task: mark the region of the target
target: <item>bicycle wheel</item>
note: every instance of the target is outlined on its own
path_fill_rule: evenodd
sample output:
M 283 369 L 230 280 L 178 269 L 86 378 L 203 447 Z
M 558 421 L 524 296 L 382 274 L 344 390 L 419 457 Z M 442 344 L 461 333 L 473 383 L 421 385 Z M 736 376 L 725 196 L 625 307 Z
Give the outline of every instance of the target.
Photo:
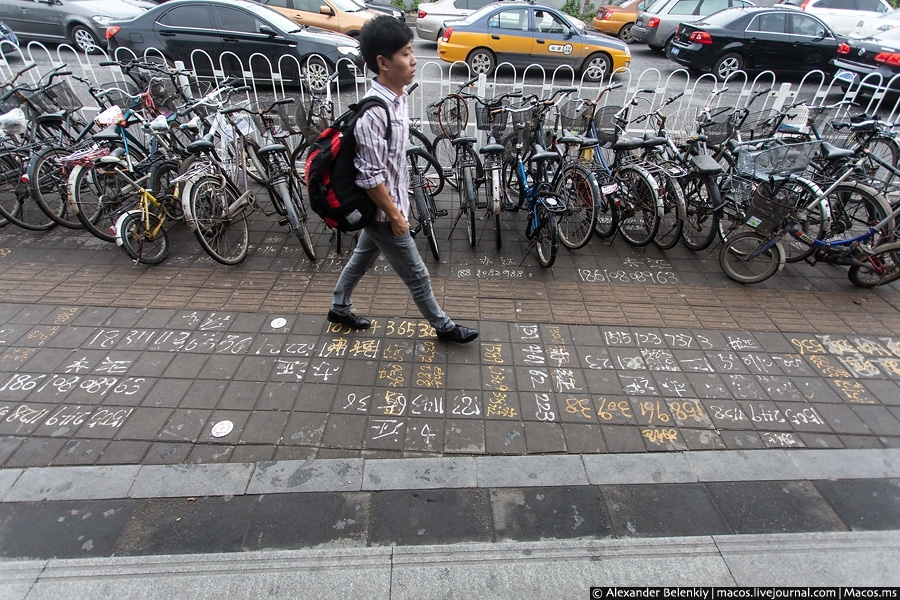
M 9 150 L 0 154 L 0 215 L 15 225 L 31 231 L 46 231 L 58 224 L 46 214 L 31 197 L 27 184 L 21 181 L 22 175 L 26 173 L 26 169 L 28 162 L 28 152 L 20 150 Z
M 433 201 L 429 203 L 428 198 L 429 191 L 415 180 L 417 179 L 421 180 L 421 174 L 417 173 L 411 182 L 413 194 L 413 201 L 410 206 L 411 213 L 419 224 L 422 232 L 426 238 L 431 252 L 435 260 L 440 260 L 440 255 L 438 246 L 433 227 L 433 213 L 430 205 L 433 205 Z
M 720 267 L 729 278 L 739 283 L 746 284 L 758 283 L 771 277 L 780 269 L 784 259 L 783 252 L 780 243 L 776 243 L 751 258 L 750 257 L 769 241 L 769 238 L 754 231 L 748 231 L 737 234 L 721 247 L 719 259 Z
M 692 174 L 683 180 L 683 191 L 685 198 L 685 212 L 686 216 L 681 234 L 682 243 L 688 248 L 695 251 L 704 250 L 710 246 L 717 235 L 719 218 L 722 209 L 716 210 L 721 202 L 721 198 L 718 186 L 712 176 L 703 176 Z
M 167 217 L 175 221 L 183 219 L 183 211 L 178 192 L 178 184 L 173 181 L 179 175 L 179 164 L 174 161 L 163 161 L 155 164 L 151 169 L 149 176 L 149 188 L 157 199 L 164 207 Z
M 557 216 L 560 242 L 569 249 L 578 249 L 584 247 L 590 240 L 596 226 L 600 201 L 600 191 L 596 179 L 591 171 L 579 164 L 571 164 L 565 166 L 556 181 L 555 192 L 561 199 L 567 210 Z
M 446 182 L 454 189 L 458 189 L 458 184 L 456 180 L 456 148 L 452 145 L 451 140 L 442 134 L 435 137 L 432 143 L 432 154 L 441 168 Z
M 894 137 L 874 137 L 866 146 L 869 153 L 862 167 L 868 176 L 867 180 L 878 191 L 884 193 L 888 188 L 897 183 L 895 174 L 887 168 L 875 162 L 869 157 L 874 155 L 896 168 L 900 162 L 900 143 Z
M 150 213 L 146 214 L 141 210 L 130 210 L 120 216 L 115 226 L 117 243 L 129 257 L 143 264 L 154 265 L 160 263 L 166 258 L 168 251 L 168 238 L 166 230 L 162 227 L 161 220 L 156 214 Z
M 297 146 L 291 154 L 291 164 L 301 185 L 306 186 L 306 181 L 305 168 L 306 162 L 312 149 L 312 144 L 308 143 L 304 143 Z
M 89 166 L 77 166 L 70 177 L 69 184 L 69 200 L 75 207 L 73 211 L 86 230 L 101 240 L 112 243 L 116 241 L 114 230 L 110 233 L 110 228 L 115 226 L 119 216 L 122 212 L 136 205 L 138 199 L 129 192 L 131 186 L 116 169 L 112 169 Z
M 287 211 L 287 216 L 292 230 L 298 239 L 306 255 L 310 261 L 316 262 L 316 252 L 308 228 L 308 215 L 303 204 L 302 197 L 298 183 L 290 177 L 281 183 L 274 186 L 281 198 Z
M 854 265 L 848 270 L 848 278 L 855 285 L 866 288 L 871 288 L 897 281 L 900 277 L 900 242 L 894 242 L 875 247 L 873 255 L 866 257 L 871 267 L 865 268 Z
M 246 257 L 249 246 L 249 229 L 247 221 L 241 213 L 234 216 L 228 214 L 238 198 L 238 193 L 218 176 L 205 175 L 191 181 L 185 186 L 185 192 L 188 196 L 191 215 L 189 221 L 202 248 L 216 261 L 228 265 L 238 264 Z
M 501 171 L 502 167 L 498 157 L 489 157 L 486 161 L 487 164 L 485 174 L 485 198 L 487 209 L 487 214 L 492 217 L 495 234 L 496 249 L 500 250 L 502 246 L 501 215 L 503 199 L 502 201 L 503 192 L 501 180 Z
M 418 146 L 430 154 L 433 154 L 433 146 L 431 141 L 421 132 L 411 126 L 409 129 L 409 140 L 411 146 Z
M 554 264 L 558 250 L 559 241 L 558 230 L 558 223 L 556 214 L 547 210 L 543 203 L 539 201 L 536 205 L 536 212 L 538 225 L 535 234 L 535 242 L 539 262 L 543 268 L 549 268 Z M 557 201 L 562 203 L 562 200 L 558 198 Z
M 258 155 L 259 144 L 254 140 L 246 138 L 244 140 L 244 152 L 245 156 L 247 173 L 249 177 L 259 184 L 265 184 L 266 180 L 266 176 L 263 163 Z
M 604 170 L 602 178 L 598 177 L 598 181 L 600 188 L 599 205 L 597 209 L 597 217 L 594 229 L 594 234 L 603 239 L 609 238 L 615 233 L 618 226 L 619 218 L 618 204 L 621 204 L 621 196 L 618 182 L 610 176 Z
M 679 180 L 664 173 L 660 175 L 666 179 L 662 197 L 663 207 L 663 212 L 657 232 L 653 239 L 653 244 L 664 251 L 674 247 L 679 243 L 684 226 L 684 218 L 686 214 L 685 200 Z
M 410 149 L 407 153 L 409 160 L 416 160 L 416 166 L 423 177 L 423 183 L 429 187 L 433 195 L 437 195 L 443 190 L 444 184 L 444 177 L 443 170 L 435 157 L 423 148 L 417 148 L 415 149 Z
M 852 238 L 867 233 L 869 229 L 891 214 L 892 209 L 885 199 L 874 188 L 858 183 L 844 183 L 826 196 L 831 210 L 831 220 L 829 229 L 825 234 L 825 239 L 832 241 Z M 893 223 L 888 223 L 869 243 L 874 246 L 892 241 L 895 233 Z
M 475 186 L 473 167 L 469 166 L 463 168 L 462 178 L 464 183 L 460 192 L 461 211 L 465 205 L 467 235 L 470 247 L 475 247 L 477 243 L 476 218 L 477 198 L 477 190 Z
M 68 167 L 59 159 L 72 153 L 70 149 L 53 146 L 49 146 L 44 148 L 31 157 L 27 169 L 30 192 L 31 196 L 47 216 L 63 227 L 74 229 L 83 229 L 83 225 L 75 215 L 70 215 L 67 207 Z
M 623 203 L 620 209 L 619 231 L 627 242 L 636 247 L 643 247 L 651 242 L 659 229 L 658 185 L 653 176 L 641 169 L 626 165 L 617 170 L 616 175 L 620 182 L 620 189 L 623 194 Z

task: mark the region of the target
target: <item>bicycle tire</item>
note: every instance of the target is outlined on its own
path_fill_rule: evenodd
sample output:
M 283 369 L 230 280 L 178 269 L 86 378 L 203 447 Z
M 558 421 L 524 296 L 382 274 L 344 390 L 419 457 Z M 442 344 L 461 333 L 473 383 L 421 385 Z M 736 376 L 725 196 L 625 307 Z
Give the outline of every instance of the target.
M 486 169 L 485 188 L 486 203 L 488 210 L 488 214 L 492 216 L 495 233 L 495 246 L 498 251 L 502 248 L 502 240 L 501 217 L 502 207 L 504 203 L 503 198 L 503 189 L 501 177 L 502 164 L 494 159 L 490 167 Z
M 410 126 L 409 131 L 409 140 L 411 146 L 418 146 L 430 154 L 433 154 L 433 146 L 431 141 L 420 131 Z
M 868 258 L 873 268 L 863 268 L 857 265 L 851 266 L 848 272 L 848 278 L 855 286 L 866 288 L 872 288 L 894 282 L 900 279 L 900 242 L 893 242 L 874 247 L 874 253 Z
M 259 145 L 254 139 L 244 138 L 244 150 L 246 162 L 246 168 L 248 176 L 254 181 L 259 184 L 266 184 L 266 176 L 263 163 L 258 155 Z
M 862 167 L 867 176 L 867 183 L 871 183 L 873 188 L 882 193 L 895 186 L 898 182 L 893 172 L 868 157 L 874 155 L 896 168 L 900 167 L 900 143 L 894 137 L 876 136 L 870 140 L 866 146 L 868 153 Z
M 275 186 L 282 198 L 292 231 L 297 238 L 308 259 L 313 262 L 317 261 L 315 250 L 307 224 L 308 216 L 302 201 L 302 195 L 295 179 L 290 178 Z
M 442 169 L 445 181 L 454 189 L 458 189 L 458 184 L 456 180 L 456 149 L 448 138 L 442 134 L 438 134 L 432 141 L 432 154 Z
M 67 199 L 68 178 L 69 170 L 67 166 L 58 159 L 72 153 L 71 149 L 57 146 L 49 146 L 42 149 L 32 156 L 28 164 L 27 171 L 31 196 L 45 214 L 59 225 L 71 229 L 83 229 L 83 225 L 75 215 L 69 215 Z
M 623 205 L 620 209 L 620 220 L 618 224 L 618 229 L 624 239 L 633 246 L 642 247 L 651 243 L 659 228 L 658 185 L 655 179 L 644 170 L 631 166 L 626 165 L 616 170 L 616 175 L 620 182 L 620 188 L 623 194 Z
M 719 257 L 719 263 L 722 270 L 730 279 L 742 284 L 751 284 L 761 282 L 773 276 L 781 267 L 784 257 L 780 242 L 777 242 L 752 259 L 746 259 L 769 241 L 768 237 L 754 231 L 746 231 L 735 236 L 722 246 Z
M 657 232 L 653 238 L 653 244 L 663 250 L 668 250 L 673 248 L 679 243 L 684 226 L 686 211 L 684 195 L 678 178 L 663 173 L 662 175 L 665 179 L 664 194 L 662 199 L 663 203 L 663 212 Z
M 169 242 L 167 232 L 161 225 L 160 217 L 151 212 L 145 216 L 143 210 L 130 210 L 120 216 L 115 226 L 117 243 L 130 258 L 143 264 L 152 265 L 158 264 L 164 260 L 168 254 Z M 151 233 L 156 230 L 155 236 Z
M 556 180 L 555 193 L 562 201 L 567 210 L 557 216 L 559 231 L 559 241 L 569 249 L 579 249 L 588 244 L 595 230 L 599 211 L 600 199 L 600 191 L 594 174 L 587 168 L 579 164 L 569 164 L 564 167 L 560 175 Z
M 429 152 L 423 148 L 416 148 L 407 150 L 408 157 L 412 157 L 416 161 L 416 165 L 423 176 L 423 182 L 427 184 L 431 189 L 433 195 L 438 195 L 443 189 L 445 180 L 442 168 L 435 157 Z
M 98 169 L 91 165 L 76 167 L 69 179 L 69 200 L 74 206 L 74 212 L 85 229 L 101 240 L 111 243 L 116 241 L 114 231 L 110 233 L 110 228 L 114 227 L 121 212 L 136 205 L 137 198 L 123 193 L 124 186 L 129 186 L 115 169 L 107 171 Z
M 298 180 L 302 186 L 306 187 L 306 179 L 305 168 L 306 162 L 312 149 L 312 143 L 303 143 L 296 147 L 291 154 L 290 161 Z
M 793 178 L 781 185 L 776 195 L 776 202 L 802 207 L 810 205 L 812 201 L 820 195 L 821 190 L 810 181 L 800 178 Z M 813 208 L 798 214 L 794 214 L 798 226 L 810 236 L 816 239 L 824 239 L 827 224 L 825 215 L 828 208 L 820 200 Z M 786 262 L 793 263 L 805 260 L 815 252 L 815 247 L 805 243 L 801 240 L 792 236 L 786 236 L 780 241 L 784 252 Z M 759 189 L 764 189 L 766 184 L 762 184 Z
M 428 191 L 422 187 L 415 186 L 415 182 L 412 182 L 413 188 L 413 201 L 410 206 L 412 214 L 421 227 L 421 231 L 425 236 L 431 252 L 435 260 L 440 260 L 440 254 L 438 245 L 433 226 L 433 212 L 429 206 L 429 202 L 427 198 Z
M 150 170 L 148 186 L 158 201 L 163 204 L 167 217 L 175 221 L 183 219 L 183 211 L 179 196 L 179 185 L 173 181 L 178 176 L 180 165 L 174 161 L 166 160 L 155 164 Z
M 719 187 L 713 177 L 691 174 L 683 181 L 683 190 L 685 198 L 685 212 L 686 216 L 681 235 L 681 240 L 684 246 L 693 251 L 701 251 L 707 249 L 716 238 L 719 228 L 719 220 L 722 209 L 718 208 L 721 203 L 721 197 Z
M 201 246 L 208 255 L 221 264 L 234 265 L 244 260 L 249 250 L 249 230 L 247 219 L 240 215 L 232 217 L 227 214 L 230 206 L 234 204 L 239 196 L 236 190 L 230 185 L 222 181 L 220 177 L 211 175 L 204 175 L 194 180 L 189 181 L 183 192 L 188 195 L 190 210 L 190 223 L 197 239 Z
M 476 216 L 477 204 L 477 192 L 474 181 L 473 167 L 463 167 L 463 185 L 461 191 L 461 208 L 464 202 L 466 206 L 466 221 L 467 235 L 470 247 L 475 247 L 477 243 Z
M 619 189 L 619 183 L 604 170 L 602 178 L 598 178 L 598 183 L 600 186 L 600 192 L 598 212 L 597 218 L 594 230 L 594 234 L 600 238 L 605 239 L 613 236 L 617 230 L 619 218 L 618 206 L 621 202 L 621 197 Z M 606 194 L 602 191 L 606 189 Z M 597 177 L 596 171 L 594 176 Z M 599 183 L 602 179 L 603 183 Z
M 883 196 L 869 186 L 854 181 L 837 186 L 827 197 L 831 212 L 830 226 L 824 237 L 830 241 L 852 238 L 867 233 L 870 228 L 891 214 L 892 209 Z M 868 242 L 873 246 L 894 241 L 894 224 L 890 222 Z
M 32 231 L 46 231 L 56 226 L 57 222 L 49 217 L 32 198 L 29 190 L 29 186 L 20 179 L 26 172 L 29 156 L 27 150 L 17 149 L 11 149 L 0 153 L 0 214 L 10 222 L 24 229 Z
M 538 223 L 538 227 L 534 236 L 537 254 L 540 265 L 545 268 L 552 267 L 556 259 L 559 244 L 558 225 L 556 214 L 547 210 L 543 203 L 539 201 L 535 206 Z M 561 199 L 557 200 L 562 203 Z

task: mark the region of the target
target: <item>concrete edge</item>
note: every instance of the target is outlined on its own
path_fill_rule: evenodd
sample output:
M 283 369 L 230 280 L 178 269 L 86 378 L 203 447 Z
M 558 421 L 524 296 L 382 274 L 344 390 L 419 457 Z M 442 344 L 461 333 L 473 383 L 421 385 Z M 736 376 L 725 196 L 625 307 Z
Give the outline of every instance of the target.
M 399 459 L 320 459 L 278 462 L 86 467 L 40 467 L 0 471 L 0 502 L 177 497 L 308 492 L 339 492 L 407 489 L 483 488 L 680 483 L 722 481 L 821 480 L 833 479 L 900 478 L 900 449 L 844 450 L 801 450 L 712 451 L 657 454 L 494 456 Z

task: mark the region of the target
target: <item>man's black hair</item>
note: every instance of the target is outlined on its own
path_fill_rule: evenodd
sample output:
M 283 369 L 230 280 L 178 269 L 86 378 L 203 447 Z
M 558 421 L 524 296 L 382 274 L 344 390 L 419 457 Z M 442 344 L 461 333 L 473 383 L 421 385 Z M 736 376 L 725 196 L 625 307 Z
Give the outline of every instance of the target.
M 390 59 L 398 51 L 405 46 L 413 39 L 413 35 L 409 27 L 390 15 L 381 15 L 365 23 L 361 29 L 359 39 L 361 53 L 369 69 L 377 75 L 379 71 L 376 57 L 380 55 Z

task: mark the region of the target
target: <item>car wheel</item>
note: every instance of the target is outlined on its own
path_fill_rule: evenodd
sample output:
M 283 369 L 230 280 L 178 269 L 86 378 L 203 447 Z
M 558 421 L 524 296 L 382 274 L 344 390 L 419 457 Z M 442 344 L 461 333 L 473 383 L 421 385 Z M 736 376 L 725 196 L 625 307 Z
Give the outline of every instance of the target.
M 612 69 L 612 63 L 610 57 L 602 53 L 595 53 L 586 59 L 583 69 L 583 74 L 586 80 L 597 82 L 602 81 L 603 78 L 608 76 Z
M 717 60 L 713 68 L 714 74 L 721 80 L 727 78 L 730 74 L 743 68 L 744 62 L 742 57 L 735 53 L 726 53 Z
M 316 93 L 324 93 L 331 83 L 330 79 L 333 73 L 333 69 L 326 59 L 319 55 L 313 55 L 304 60 L 303 65 L 303 73 L 305 80 L 305 85 L 312 91 Z
M 618 38 L 622 41 L 631 44 L 634 40 L 632 33 L 633 23 L 628 23 L 621 28 L 618 34 Z
M 77 25 L 70 31 L 70 36 L 75 46 L 80 50 L 89 53 L 95 53 L 99 51 L 99 41 L 90 29 L 82 25 Z
M 495 67 L 495 61 L 493 53 L 489 50 L 483 48 L 479 48 L 471 52 L 468 57 L 467 62 L 472 72 L 477 75 L 483 73 L 486 75 L 492 73 Z

